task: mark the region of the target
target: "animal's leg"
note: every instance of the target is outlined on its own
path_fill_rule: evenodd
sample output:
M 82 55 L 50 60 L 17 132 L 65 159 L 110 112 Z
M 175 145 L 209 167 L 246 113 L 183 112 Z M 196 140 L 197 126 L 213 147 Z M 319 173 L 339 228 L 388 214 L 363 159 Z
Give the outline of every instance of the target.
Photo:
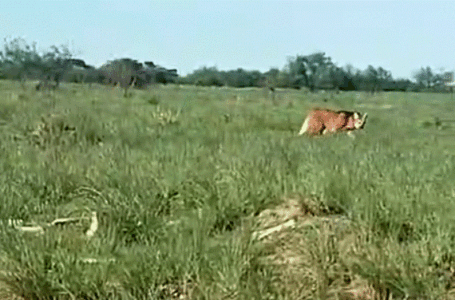
M 310 117 L 307 117 L 304 122 L 298 134 L 298 135 L 302 135 L 303 134 L 308 130 L 310 119 Z

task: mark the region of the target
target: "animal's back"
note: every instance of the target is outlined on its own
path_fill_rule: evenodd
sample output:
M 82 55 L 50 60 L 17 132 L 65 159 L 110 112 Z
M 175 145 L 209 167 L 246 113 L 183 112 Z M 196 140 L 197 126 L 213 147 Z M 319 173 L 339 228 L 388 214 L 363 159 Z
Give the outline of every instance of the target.
M 318 135 L 333 132 L 339 131 L 348 130 L 347 126 L 349 118 L 353 116 L 355 112 L 341 111 L 336 111 L 328 109 L 314 108 L 309 113 L 303 124 L 301 129 L 298 135 L 305 133 L 309 135 Z

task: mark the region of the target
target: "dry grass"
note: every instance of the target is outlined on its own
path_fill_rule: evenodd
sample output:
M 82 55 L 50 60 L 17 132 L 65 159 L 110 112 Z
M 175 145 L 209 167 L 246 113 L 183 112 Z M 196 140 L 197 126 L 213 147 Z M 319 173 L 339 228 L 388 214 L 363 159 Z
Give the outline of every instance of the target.
M 278 290 L 289 299 L 333 299 L 356 300 L 376 300 L 389 299 L 388 290 L 381 287 L 374 287 L 373 283 L 353 273 L 349 262 L 353 259 L 352 255 L 356 237 L 365 233 L 344 216 L 331 214 L 327 208 L 316 200 L 295 195 L 283 199 L 283 202 L 276 206 L 263 211 L 255 218 L 255 222 L 260 229 L 268 228 L 282 224 L 290 219 L 296 220 L 295 226 L 269 235 L 262 242 L 268 254 L 262 258 L 262 264 L 273 267 L 274 273 L 274 288 Z

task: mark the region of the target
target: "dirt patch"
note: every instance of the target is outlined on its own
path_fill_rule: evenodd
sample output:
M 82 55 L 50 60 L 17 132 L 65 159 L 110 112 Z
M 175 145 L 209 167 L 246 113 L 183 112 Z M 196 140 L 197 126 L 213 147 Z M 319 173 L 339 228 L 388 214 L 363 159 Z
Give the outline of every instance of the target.
M 264 237 L 274 232 L 278 232 L 287 227 L 293 227 L 297 224 L 308 223 L 308 221 L 317 216 L 324 217 L 334 214 L 331 210 L 319 200 L 313 198 L 303 197 L 299 195 L 294 195 L 292 196 L 283 198 L 281 203 L 275 207 L 266 209 L 256 216 L 254 220 L 255 227 L 258 229 L 254 235 L 265 235 L 261 237 Z
M 296 199 L 287 199 L 281 204 L 273 208 L 266 209 L 259 214 L 255 219 L 256 223 L 259 228 L 264 229 L 281 224 L 291 219 L 300 217 L 304 215 L 304 210 L 301 203 Z
M 255 219 L 257 226 L 263 229 L 281 224 L 291 219 L 295 219 L 296 220 L 305 216 L 323 216 L 331 214 L 329 208 L 316 199 L 308 198 L 297 195 L 292 195 L 294 196 L 283 198 L 282 203 L 275 207 L 263 210 Z
M 265 210 L 255 217 L 255 223 L 258 229 L 254 232 L 253 237 L 259 239 L 263 246 L 266 254 L 260 259 L 263 264 L 272 268 L 275 278 L 273 282 L 274 288 L 293 299 L 342 299 L 349 300 L 372 299 L 378 299 L 383 296 L 367 281 L 354 274 L 346 262 L 352 250 L 357 233 L 355 225 L 345 216 L 333 214 L 329 209 L 317 200 L 299 196 L 286 197 L 280 205 Z M 282 226 L 289 223 L 289 226 Z
M 194 284 L 190 281 L 189 281 L 182 284 L 164 284 L 159 287 L 159 299 L 176 299 L 183 300 L 192 299 L 192 295 L 194 288 Z

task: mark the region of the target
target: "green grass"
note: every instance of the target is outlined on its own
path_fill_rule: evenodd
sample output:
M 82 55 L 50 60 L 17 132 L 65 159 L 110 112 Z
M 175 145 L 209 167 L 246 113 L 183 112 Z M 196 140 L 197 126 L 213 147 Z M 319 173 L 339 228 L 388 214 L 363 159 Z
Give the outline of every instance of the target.
M 455 225 L 453 214 L 455 207 L 455 123 L 450 123 L 454 104 L 448 94 L 381 93 L 376 95 L 360 93 L 322 94 L 291 90 L 278 90 L 273 104 L 270 95 L 259 89 L 208 88 L 183 86 L 156 86 L 146 90 L 134 90 L 129 98 L 124 98 L 122 91 L 102 86 L 64 85 L 57 92 L 43 93 L 34 91 L 31 84 L 24 91 L 16 82 L 0 81 L 0 254 L 0 291 L 5 298 L 15 295 L 27 299 L 167 299 L 179 293 L 190 299 L 340 299 L 342 290 L 349 284 L 341 280 L 347 276 L 351 281 L 366 282 L 381 295 L 392 294 L 393 299 L 453 299 L 455 279 Z M 253 240 L 251 220 L 265 208 L 273 207 L 292 195 L 322 203 L 330 212 L 346 216 L 351 221 L 345 233 L 319 225 L 291 230 L 281 239 L 263 242 Z M 352 139 L 343 134 L 320 138 L 295 137 L 308 109 L 314 106 L 356 110 L 370 114 L 365 129 Z M 9 219 L 22 219 L 25 223 L 44 224 L 60 217 L 89 216 L 92 211 L 98 212 L 99 229 L 91 240 L 83 235 L 89 222 L 46 229 L 44 235 L 23 234 L 6 225 Z M 305 261 L 294 268 L 278 266 L 268 258 L 281 252 L 283 245 Z M 43 120 L 53 131 L 41 134 L 39 144 L 32 134 Z M 57 117 L 74 130 L 57 130 Z M 436 127 L 435 116 L 444 121 Z M 98 262 L 87 263 L 88 257 Z

